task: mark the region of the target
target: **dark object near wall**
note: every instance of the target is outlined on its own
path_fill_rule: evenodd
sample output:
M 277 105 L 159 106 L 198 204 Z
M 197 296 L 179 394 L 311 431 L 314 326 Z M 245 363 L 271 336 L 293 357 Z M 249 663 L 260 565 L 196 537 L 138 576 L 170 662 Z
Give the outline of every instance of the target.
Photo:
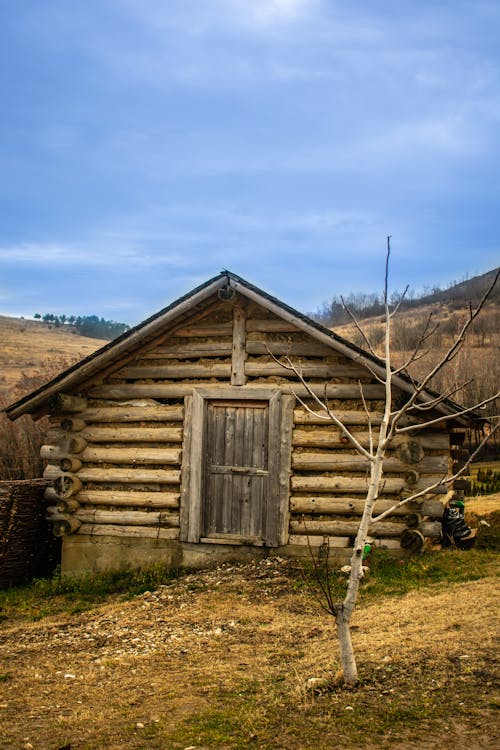
M 26 582 L 36 577 L 49 576 L 60 562 L 60 540 L 54 538 L 45 517 L 44 491 L 49 482 L 40 480 L 0 481 L 0 589 Z
M 442 518 L 443 538 L 443 547 L 455 546 L 459 549 L 468 549 L 473 546 L 476 540 L 476 530 L 472 530 L 465 521 L 464 514 L 464 506 L 462 502 L 458 501 L 455 505 L 451 503 L 446 507 Z

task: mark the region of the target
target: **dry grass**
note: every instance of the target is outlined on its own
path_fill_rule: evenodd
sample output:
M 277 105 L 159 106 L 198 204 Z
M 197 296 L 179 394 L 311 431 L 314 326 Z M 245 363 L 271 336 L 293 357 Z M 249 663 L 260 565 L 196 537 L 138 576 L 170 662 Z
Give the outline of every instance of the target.
M 102 340 L 83 337 L 68 330 L 54 328 L 45 323 L 40 322 L 0 316 L 0 398 L 10 399 L 10 395 L 24 374 L 29 378 L 39 371 L 40 367 L 47 364 L 52 368 L 54 362 L 60 362 L 62 370 L 66 363 L 77 360 L 93 352 L 104 344 Z
M 304 688 L 308 677 L 327 675 L 338 668 L 331 618 L 321 614 L 297 575 L 278 559 L 189 575 L 129 601 L 115 601 L 83 615 L 60 615 L 35 623 L 3 623 L 1 652 L 3 675 L 0 722 L 5 747 L 56 750 L 68 745 L 72 750 L 143 748 L 172 749 L 193 746 L 197 748 L 288 750 L 344 748 L 421 748 L 494 748 L 493 662 L 497 619 L 494 578 L 452 585 L 439 584 L 398 597 L 384 597 L 358 609 L 353 632 L 364 684 L 355 692 L 336 690 L 315 696 Z
M 466 511 L 472 513 L 478 516 L 484 516 L 500 510 L 500 493 L 494 493 L 496 494 L 479 496 L 468 497 L 466 503 Z

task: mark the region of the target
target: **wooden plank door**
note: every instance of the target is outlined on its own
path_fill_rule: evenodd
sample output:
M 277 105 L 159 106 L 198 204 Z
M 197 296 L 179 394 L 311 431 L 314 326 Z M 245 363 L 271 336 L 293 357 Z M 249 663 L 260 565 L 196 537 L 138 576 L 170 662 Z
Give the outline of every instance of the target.
M 264 544 L 268 541 L 266 529 L 270 496 L 269 441 L 269 401 L 231 400 L 214 400 L 207 403 L 205 422 L 204 450 L 202 537 L 209 539 L 240 543 Z

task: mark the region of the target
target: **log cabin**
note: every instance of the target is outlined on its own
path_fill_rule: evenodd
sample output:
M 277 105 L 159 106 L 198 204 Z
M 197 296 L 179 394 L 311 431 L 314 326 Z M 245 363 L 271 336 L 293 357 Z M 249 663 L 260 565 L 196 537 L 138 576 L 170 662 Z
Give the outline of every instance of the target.
M 62 569 L 64 573 L 146 566 L 155 562 L 174 567 L 202 567 L 218 561 L 268 555 L 299 556 L 328 545 L 331 553 L 346 559 L 358 526 L 367 486 L 367 465 L 336 426 L 306 410 L 310 397 L 304 385 L 276 360 L 285 355 L 299 362 L 304 378 L 315 393 L 328 399 L 330 405 L 364 445 L 368 440 L 368 417 L 373 425 L 380 423 L 385 389 L 373 376 L 382 363 L 373 356 L 231 272 L 224 271 L 7 408 L 8 418 L 50 416 L 50 428 L 40 455 L 48 461 L 44 476 L 52 482 L 45 492 L 47 513 L 56 535 L 62 536 Z M 468 421 L 453 402 L 443 401 L 436 413 L 447 418 L 428 430 L 395 439 L 384 465 L 385 481 L 377 506 L 378 513 L 417 490 L 442 481 L 456 466 Z M 440 542 L 442 508 L 450 493 L 450 485 L 441 484 L 431 493 L 401 507 L 370 530 L 372 544 L 402 554 L 401 545 L 416 548 Z M 401 374 L 394 380 L 398 397 L 407 398 L 413 387 L 410 379 Z

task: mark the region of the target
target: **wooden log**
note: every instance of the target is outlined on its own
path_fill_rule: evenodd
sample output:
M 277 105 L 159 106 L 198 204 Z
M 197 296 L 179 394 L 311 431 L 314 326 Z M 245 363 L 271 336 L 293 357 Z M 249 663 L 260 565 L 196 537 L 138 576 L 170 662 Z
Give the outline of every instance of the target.
M 49 504 L 57 504 L 60 499 L 55 490 L 52 486 L 45 487 L 44 496 L 45 501 Z
M 396 539 L 386 538 L 382 538 L 378 539 L 375 539 L 370 542 L 371 546 L 376 548 L 392 550 L 396 550 L 401 549 L 401 545 L 400 540 Z
M 340 521 L 336 520 L 320 521 L 315 520 L 301 521 L 291 519 L 289 530 L 295 534 L 304 535 L 343 536 L 351 537 L 355 536 L 359 527 L 359 521 Z M 405 524 L 387 521 L 382 521 L 369 526 L 369 535 L 375 538 L 389 537 L 398 539 L 406 527 Z
M 292 495 L 290 501 L 290 509 L 292 513 L 299 514 L 338 515 L 362 515 L 365 504 L 365 499 L 355 498 L 319 496 L 305 497 L 298 495 Z M 442 502 L 434 500 L 427 500 L 420 503 L 416 502 L 404 504 L 393 512 L 390 516 L 406 516 L 412 513 L 419 513 L 424 516 L 441 517 L 443 510 Z M 375 506 L 374 515 L 384 512 L 394 505 L 394 501 L 378 499 Z
M 82 461 L 75 456 L 64 456 L 59 460 L 59 465 L 62 471 L 67 472 L 72 472 L 77 473 L 82 466 Z
M 56 393 L 50 400 L 49 405 L 52 412 L 62 413 L 63 412 L 76 413 L 85 410 L 87 403 L 87 399 L 78 396 L 61 393 Z
M 58 461 L 66 455 L 61 449 L 58 445 L 42 445 L 40 452 L 40 457 L 45 460 Z
M 424 516 L 436 518 L 441 518 L 443 514 L 445 502 L 432 498 L 425 498 L 420 504 L 420 509 L 419 511 L 423 517 Z
M 229 337 L 225 340 L 218 339 L 213 341 L 185 341 L 181 343 L 173 343 L 167 346 L 159 346 L 143 355 L 143 359 L 190 359 L 208 357 L 230 357 L 232 352 L 232 339 Z
M 299 330 L 292 324 L 280 318 L 264 319 L 253 319 L 249 318 L 247 322 L 247 332 L 271 332 L 278 333 L 299 332 Z
M 249 338 L 246 343 L 246 350 L 248 354 L 259 355 L 265 355 L 271 352 L 274 356 L 323 357 L 330 357 L 334 356 L 334 352 L 322 344 L 309 341 L 297 341 L 291 340 L 282 341 L 270 340 L 266 341 L 258 340 L 253 340 Z
M 317 447 L 352 446 L 349 440 L 337 427 L 329 426 L 322 428 L 301 429 L 295 428 L 293 434 L 293 447 Z M 410 442 L 415 443 L 423 449 L 442 450 L 448 450 L 448 438 L 446 433 L 433 432 L 420 433 L 418 438 L 413 438 Z M 351 430 L 354 436 L 365 448 L 369 445 L 369 431 Z M 398 449 L 403 445 L 407 446 L 409 441 L 406 437 L 398 436 L 391 442 L 391 448 Z M 400 460 L 407 463 L 414 462 L 400 456 Z M 374 442 L 376 445 L 376 435 L 374 435 Z
M 293 492 L 312 492 L 347 493 L 351 492 L 358 493 L 366 493 L 368 485 L 368 480 L 364 477 L 355 477 L 307 475 L 305 476 L 292 476 L 291 484 Z M 383 490 L 385 494 L 395 494 L 401 492 L 404 486 L 404 480 L 400 478 L 393 478 L 389 477 L 384 480 L 384 486 Z
M 174 469 L 169 470 L 163 469 L 123 468 L 82 468 L 77 476 L 84 482 L 107 483 L 122 483 L 145 484 L 149 483 L 156 484 L 180 484 L 180 470 Z
M 425 543 L 425 539 L 422 533 L 417 529 L 406 529 L 401 533 L 400 542 L 401 547 L 413 553 L 417 553 L 422 551 Z
M 243 306 L 236 304 L 233 308 L 233 336 L 231 374 L 231 385 L 236 386 L 243 386 L 246 382 L 246 374 L 245 370 L 246 360 L 246 351 L 245 347 L 246 339 L 246 313 Z
M 182 443 L 183 430 L 182 427 L 138 427 L 108 426 L 94 425 L 85 428 L 81 434 L 87 441 L 94 443 L 120 442 L 120 443 L 143 442 L 166 443 Z
M 418 526 L 418 530 L 422 533 L 424 537 L 429 538 L 436 539 L 440 539 L 442 535 L 442 524 L 438 521 L 422 521 Z
M 80 432 L 86 427 L 86 423 L 83 419 L 76 417 L 66 417 L 61 420 L 61 426 L 62 430 L 69 432 Z
M 80 435 L 76 435 L 62 430 L 53 428 L 47 432 L 47 444 L 59 450 L 59 455 L 56 451 L 52 452 L 48 451 L 42 458 L 52 458 L 57 455 L 60 457 L 65 456 L 71 453 L 81 453 L 87 445 L 87 441 Z
M 305 547 L 310 546 L 314 548 L 325 545 L 332 549 L 337 548 L 347 548 L 349 545 L 349 537 L 335 536 L 314 536 L 316 535 L 305 536 L 297 534 L 291 534 L 287 543 L 290 545 Z
M 203 381 L 192 383 L 156 383 L 108 384 L 97 386 L 91 389 L 89 395 L 94 398 L 103 399 L 122 399 L 148 397 L 153 398 L 182 398 L 192 394 L 193 388 L 207 385 Z M 309 388 L 320 397 L 324 397 L 326 392 L 326 397 L 332 399 L 358 399 L 360 395 L 360 389 L 358 384 L 336 384 L 310 383 Z M 295 394 L 302 398 L 309 396 L 307 388 L 301 384 L 284 382 L 276 385 L 277 390 L 285 394 Z M 381 399 L 385 396 L 383 385 L 375 384 L 363 384 L 363 390 L 366 400 Z M 251 388 L 270 388 L 268 383 L 254 383 Z M 225 388 L 226 384 L 211 383 L 209 387 L 216 387 Z
M 362 378 L 367 376 L 366 370 L 356 365 L 317 363 L 306 361 L 299 364 L 303 377 L 307 379 L 312 378 L 322 378 L 327 379 L 338 377 L 343 377 Z M 279 377 L 297 379 L 295 373 L 285 368 L 274 362 L 268 362 L 248 360 L 245 365 L 245 372 L 248 377 Z
M 121 526 L 156 526 L 160 525 L 172 527 L 179 527 L 179 514 L 174 512 L 162 511 L 152 511 L 112 510 L 92 509 L 80 507 L 74 515 L 83 523 L 102 524 L 111 524 Z
M 59 499 L 56 506 L 58 512 L 66 514 L 73 513 L 80 507 L 80 503 L 74 498 L 70 498 L 66 500 L 63 499 Z
M 313 471 L 366 472 L 369 468 L 369 460 L 339 452 L 322 453 L 310 452 L 300 452 L 294 451 L 292 455 L 292 466 L 298 470 Z M 448 456 L 427 456 L 418 465 L 418 474 L 432 474 L 439 473 L 446 474 L 448 466 Z M 414 478 L 415 471 L 413 467 L 396 458 L 388 457 L 383 462 L 383 473 L 404 473 L 408 482 L 410 473 Z
M 208 537 L 201 537 L 199 541 L 205 544 L 227 545 L 248 546 L 264 546 L 264 540 L 260 537 L 250 535 L 224 534 L 214 534 Z
M 76 533 L 79 529 L 81 525 L 80 521 L 72 516 L 69 516 L 67 519 L 55 521 L 53 527 L 53 534 L 57 537 L 61 537 Z
M 103 536 L 135 538 L 152 538 L 168 540 L 177 540 L 179 536 L 179 528 L 171 528 L 140 526 L 124 526 L 108 524 L 99 525 L 97 524 L 83 524 L 78 528 L 78 533 L 93 536 Z
M 128 402 L 123 405 L 91 407 L 81 414 L 86 423 L 113 422 L 121 423 L 130 422 L 160 422 L 183 421 L 184 415 L 184 407 L 181 405 L 154 405 L 154 401 L 146 406 L 144 401 L 137 401 L 135 406 L 133 402 Z
M 75 475 L 63 473 L 58 466 L 50 465 L 49 463 L 44 472 L 44 478 L 53 481 L 53 488 L 59 500 L 60 499 L 67 499 L 76 494 L 81 489 L 82 485 L 81 479 Z
M 46 519 L 53 524 L 53 532 L 54 536 L 59 537 L 71 534 L 76 533 L 81 526 L 81 522 L 73 515 L 59 513 L 56 508 L 47 508 Z
M 127 366 L 114 373 L 114 377 L 143 380 L 150 379 L 156 380 L 167 379 L 206 378 L 226 378 L 229 380 L 231 376 L 231 362 L 197 362 L 195 363 L 176 363 L 161 365 L 150 365 Z
M 300 425 L 318 425 L 331 426 L 331 422 L 327 419 L 322 418 L 320 414 L 311 413 L 301 408 L 294 409 L 294 423 Z M 362 425 L 366 428 L 368 421 L 368 416 L 364 411 L 346 410 L 335 410 L 335 414 L 340 421 L 347 425 Z M 380 425 L 382 420 L 383 414 L 380 412 L 369 412 L 370 421 L 372 425 Z
M 80 455 L 81 459 L 87 463 L 99 463 L 139 465 L 149 464 L 174 465 L 179 465 L 181 461 L 181 449 L 173 448 L 153 448 L 129 447 L 123 446 L 110 448 L 98 446 L 88 446 Z
M 82 504 L 88 504 L 102 506 L 117 506 L 147 508 L 168 508 L 175 509 L 179 507 L 180 492 L 166 492 L 158 491 L 154 492 L 140 491 L 122 491 L 124 492 L 109 490 L 82 490 L 75 498 Z
M 180 328 L 175 331 L 175 336 L 180 338 L 185 337 L 204 337 L 202 338 L 230 336 L 232 335 L 232 320 L 224 323 L 200 323 L 196 325 L 190 325 Z

